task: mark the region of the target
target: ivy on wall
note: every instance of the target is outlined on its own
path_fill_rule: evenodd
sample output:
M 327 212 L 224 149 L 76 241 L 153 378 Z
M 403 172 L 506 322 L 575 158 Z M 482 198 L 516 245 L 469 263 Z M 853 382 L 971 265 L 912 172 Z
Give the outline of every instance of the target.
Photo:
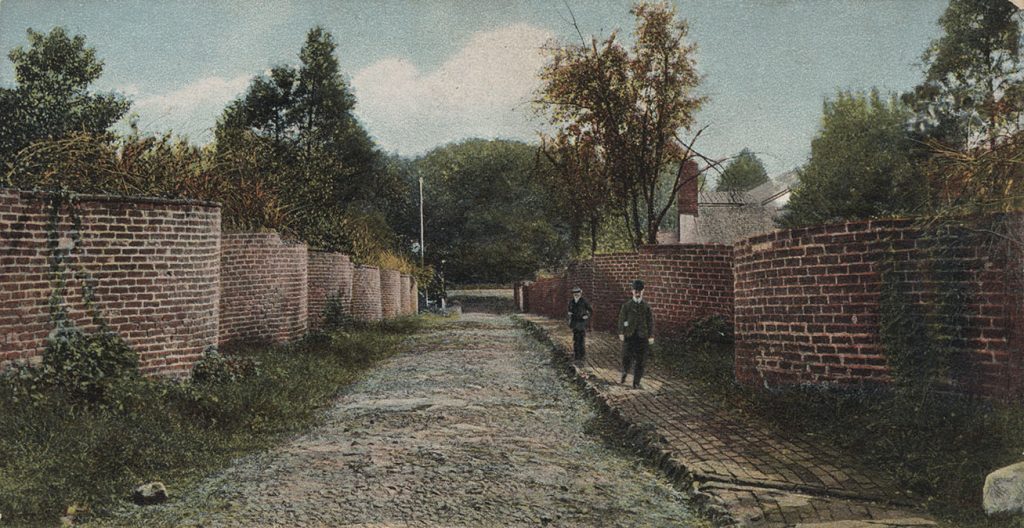
M 900 252 L 891 244 L 881 262 L 880 337 L 894 380 L 901 389 L 918 392 L 957 387 L 970 375 L 965 349 L 965 338 L 969 323 L 967 310 L 970 300 L 968 285 L 971 278 L 967 267 L 970 236 L 955 227 L 943 226 L 932 230 L 921 239 L 919 247 L 924 247 L 923 256 L 916 258 L 907 252 Z
M 53 329 L 48 337 L 40 368 L 34 373 L 39 383 L 58 387 L 70 395 L 94 402 L 107 401 L 113 386 L 118 380 L 138 376 L 138 358 L 134 351 L 108 326 L 96 304 L 97 280 L 75 260 L 75 255 L 82 247 L 82 224 L 76 196 L 69 192 L 57 192 L 50 195 L 48 221 L 46 229 L 49 267 L 52 279 L 49 309 Z M 81 330 L 71 318 L 67 300 L 70 280 L 81 283 L 81 296 L 84 306 L 96 329 L 90 332 Z M 61 232 L 61 209 L 66 209 L 71 221 L 71 227 L 65 238 Z

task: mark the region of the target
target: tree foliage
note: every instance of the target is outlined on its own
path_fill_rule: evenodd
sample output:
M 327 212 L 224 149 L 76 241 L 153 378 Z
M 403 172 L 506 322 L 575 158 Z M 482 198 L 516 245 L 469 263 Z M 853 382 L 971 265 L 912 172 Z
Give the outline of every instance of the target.
M 895 99 L 883 99 L 876 90 L 868 93 L 840 92 L 835 99 L 825 101 L 821 130 L 812 142 L 810 159 L 799 171 L 800 185 L 793 193 L 781 222 L 788 227 L 903 214 L 918 210 L 927 198 L 927 190 L 919 163 L 923 152 L 907 131 L 911 110 Z
M 687 143 L 679 138 L 680 131 L 690 131 L 694 124 L 694 116 L 706 99 L 693 93 L 701 80 L 695 68 L 695 45 L 687 41 L 688 28 L 685 20 L 677 19 L 675 9 L 667 3 L 639 3 L 630 10 L 636 20 L 633 45 L 627 49 L 614 33 L 599 43 L 595 38 L 577 45 L 555 44 L 548 49 L 550 60 L 541 73 L 542 86 L 538 92 L 537 104 L 558 131 L 557 136 L 544 142 L 554 150 L 552 157 L 558 159 L 560 155 L 587 153 L 589 161 L 600 163 L 594 180 L 602 193 L 606 181 L 610 207 L 629 225 L 634 245 L 656 242 L 657 232 L 682 183 L 682 174 L 677 169 L 683 160 L 697 156 L 692 147 L 698 133 Z M 657 199 L 659 180 L 671 177 L 673 193 L 663 203 Z M 563 185 L 570 189 L 574 181 L 568 178 Z M 571 164 L 572 160 L 563 160 L 555 165 Z M 569 150 L 558 151 L 563 144 Z
M 919 124 L 929 135 L 957 148 L 963 148 L 985 140 L 993 146 L 998 139 L 1020 131 L 1020 115 L 1024 107 L 1024 73 L 1021 62 L 1021 34 L 1015 6 L 1009 2 L 985 0 L 952 0 L 938 22 L 945 34 L 933 41 L 922 57 L 927 67 L 925 80 L 909 99 L 915 102 L 919 113 Z
M 746 191 L 769 181 L 766 169 L 760 159 L 750 149 L 744 148 L 738 155 L 729 162 L 719 176 L 716 191 Z
M 289 228 L 300 238 L 318 247 L 353 251 L 359 258 L 398 244 L 396 235 L 387 225 L 390 204 L 404 199 L 405 191 L 395 173 L 387 170 L 385 159 L 353 114 L 355 100 L 341 74 L 335 54 L 336 45 L 331 34 L 318 26 L 309 31 L 299 55 L 299 67 L 276 66 L 266 75 L 253 80 L 245 95 L 228 105 L 218 122 L 216 132 L 216 151 L 219 162 L 245 168 L 248 173 L 239 177 L 255 179 L 278 196 L 290 214 Z
M 0 151 L 0 160 L 8 163 L 23 149 L 38 140 L 58 140 L 78 133 L 101 134 L 122 117 L 130 107 L 130 102 L 118 94 L 98 94 L 90 91 L 88 87 L 102 75 L 103 61 L 97 58 L 96 49 L 85 46 L 85 37 L 80 35 L 69 37 L 63 28 L 57 26 L 47 34 L 27 29 L 28 49 L 19 46 L 10 51 L 8 56 L 14 66 L 16 86 L 12 88 L 0 88 Z
M 536 270 L 555 266 L 563 261 L 568 249 L 568 239 L 555 202 L 536 176 L 537 148 L 520 142 L 497 140 L 468 140 L 460 143 L 437 148 L 415 162 L 415 174 L 423 177 L 425 193 L 426 257 L 436 269 L 442 269 L 441 260 L 445 260 L 444 271 L 448 280 L 463 283 L 481 282 L 504 283 L 532 277 Z

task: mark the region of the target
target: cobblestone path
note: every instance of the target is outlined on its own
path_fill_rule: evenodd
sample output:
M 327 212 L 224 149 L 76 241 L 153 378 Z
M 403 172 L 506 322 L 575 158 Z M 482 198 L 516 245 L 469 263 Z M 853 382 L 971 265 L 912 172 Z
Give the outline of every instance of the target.
M 653 367 L 645 374 L 641 391 L 619 384 L 621 345 L 616 336 L 592 331 L 588 336 L 586 364 L 576 370 L 577 375 L 616 413 L 625 421 L 652 430 L 659 450 L 665 452 L 674 466 L 684 469 L 696 488 L 740 525 L 762 527 L 815 525 L 840 521 L 836 526 L 927 526 L 935 524 L 920 513 L 901 505 L 909 503 L 891 481 L 881 474 L 844 457 L 834 449 L 813 439 L 782 435 L 755 417 L 738 415 L 735 410 L 710 400 L 682 380 L 668 377 Z M 572 335 L 563 322 L 524 313 L 523 318 L 540 328 L 570 358 Z
M 108 523 L 138 526 L 358 526 L 363 527 L 450 526 L 581 526 L 708 526 L 694 514 L 687 498 L 656 471 L 647 468 L 639 458 L 607 444 L 590 431 L 597 416 L 594 405 L 551 367 L 552 355 L 504 316 L 466 314 L 460 319 L 413 337 L 411 350 L 384 363 L 340 397 L 320 427 L 271 452 L 248 458 L 202 484 L 199 488 L 162 506 L 128 507 Z

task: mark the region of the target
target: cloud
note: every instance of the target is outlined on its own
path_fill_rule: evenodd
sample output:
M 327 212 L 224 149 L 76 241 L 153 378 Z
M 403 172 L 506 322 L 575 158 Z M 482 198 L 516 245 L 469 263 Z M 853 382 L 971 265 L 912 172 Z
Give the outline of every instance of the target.
M 357 72 L 352 79 L 352 86 L 357 98 L 356 114 L 384 149 L 411 155 L 420 154 L 435 146 L 469 137 L 498 137 L 529 140 L 535 138 L 535 126 L 529 102 L 539 82 L 537 73 L 546 61 L 539 48 L 554 35 L 545 30 L 522 23 L 495 30 L 475 33 L 466 45 L 433 71 L 422 72 L 408 60 L 397 56 L 383 59 Z
M 138 113 L 140 126 L 143 130 L 154 131 L 172 130 L 200 141 L 211 138 L 210 131 L 221 112 L 228 102 L 242 94 L 250 83 L 251 75 L 243 75 L 229 79 L 215 76 L 197 80 L 171 92 L 150 95 L 136 94 L 132 111 Z

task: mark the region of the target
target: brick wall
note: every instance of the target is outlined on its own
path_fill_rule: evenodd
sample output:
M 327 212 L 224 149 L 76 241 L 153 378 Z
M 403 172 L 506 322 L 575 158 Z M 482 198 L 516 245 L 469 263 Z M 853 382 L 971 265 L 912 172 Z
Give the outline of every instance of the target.
M 561 276 L 538 279 L 531 284 L 529 290 L 529 300 L 530 312 L 539 314 L 556 319 L 566 319 L 566 310 L 569 293 L 566 278 Z
M 418 282 L 415 276 L 410 276 L 410 288 L 409 311 L 410 314 L 417 314 L 419 310 Z
M 329 300 L 334 299 L 339 303 L 344 313 L 350 313 L 351 307 L 352 264 L 348 256 L 340 253 L 310 250 L 308 256 L 308 306 L 307 310 L 310 328 L 319 328 L 323 323 L 325 310 Z
M 84 273 L 69 281 L 66 302 L 72 320 L 82 328 L 93 329 L 91 317 L 86 313 L 81 294 L 84 276 L 89 275 L 95 285 L 95 305 L 103 319 L 139 354 L 143 373 L 185 375 L 207 346 L 216 345 L 218 332 L 220 211 L 216 205 L 185 201 L 138 198 L 80 197 L 75 208 L 81 222 L 77 244 L 72 234 L 71 208 L 61 207 L 56 231 L 59 251 L 70 251 L 69 266 Z M 0 189 L 0 365 L 15 360 L 38 360 L 45 349 L 46 338 L 51 329 L 48 300 L 53 290 L 55 276 L 50 270 L 47 227 L 51 209 L 47 202 L 52 195 Z
M 308 250 L 305 244 L 286 243 L 276 232 L 260 233 L 224 233 L 221 244 L 221 276 L 220 343 L 227 343 L 238 340 L 251 340 L 281 342 L 301 337 L 308 329 L 307 297 L 308 293 Z
M 640 276 L 645 282 L 644 298 L 652 307 L 656 323 L 656 334 L 664 336 L 678 335 L 687 329 L 695 320 L 714 315 L 722 316 L 731 323 L 733 318 L 733 247 L 726 245 L 676 245 L 644 246 L 640 253 Z
M 400 300 L 399 304 L 400 308 L 400 315 L 407 315 L 412 313 L 410 300 L 411 298 L 411 278 L 409 274 L 402 273 L 400 276 Z
M 748 239 L 736 245 L 736 376 L 743 382 L 757 386 L 805 383 L 859 384 L 892 380 L 879 336 L 882 266 L 895 266 L 901 283 L 907 284 L 909 309 L 924 313 L 934 305 L 937 293 L 957 286 L 965 292 L 966 347 L 968 367 L 958 390 L 997 397 L 1009 397 L 1021 394 L 1020 306 L 1021 302 L 1020 253 L 1008 245 L 985 243 L 976 235 L 962 234 L 962 249 L 939 264 L 931 247 L 935 242 L 907 221 L 892 220 L 850 223 L 776 232 Z M 964 273 L 959 277 L 933 271 L 954 262 Z
M 589 289 L 590 293 L 588 298 L 594 310 L 592 328 L 604 331 L 613 332 L 617 331 L 617 321 L 619 309 L 624 301 L 630 299 L 630 282 L 640 277 L 640 260 L 636 253 L 624 253 L 620 254 L 599 255 L 592 259 L 592 285 Z
M 643 247 L 639 253 L 599 255 L 590 260 L 571 263 L 564 275 L 539 280 L 523 288 L 528 311 L 559 319 L 564 318 L 572 286 L 580 286 L 594 310 L 592 329 L 615 332 L 620 305 L 630 298 L 631 281 L 639 278 L 645 281 L 645 298 L 654 309 L 657 335 L 678 335 L 696 319 L 718 314 L 731 321 L 733 313 L 732 247 L 723 245 L 660 245 Z
M 399 271 L 390 269 L 380 269 L 380 293 L 381 299 L 382 315 L 386 320 L 400 315 L 401 309 L 401 274 Z
M 378 321 L 382 319 L 382 314 L 380 270 L 376 267 L 368 266 L 355 266 L 353 276 L 352 315 L 354 319 L 362 321 Z

